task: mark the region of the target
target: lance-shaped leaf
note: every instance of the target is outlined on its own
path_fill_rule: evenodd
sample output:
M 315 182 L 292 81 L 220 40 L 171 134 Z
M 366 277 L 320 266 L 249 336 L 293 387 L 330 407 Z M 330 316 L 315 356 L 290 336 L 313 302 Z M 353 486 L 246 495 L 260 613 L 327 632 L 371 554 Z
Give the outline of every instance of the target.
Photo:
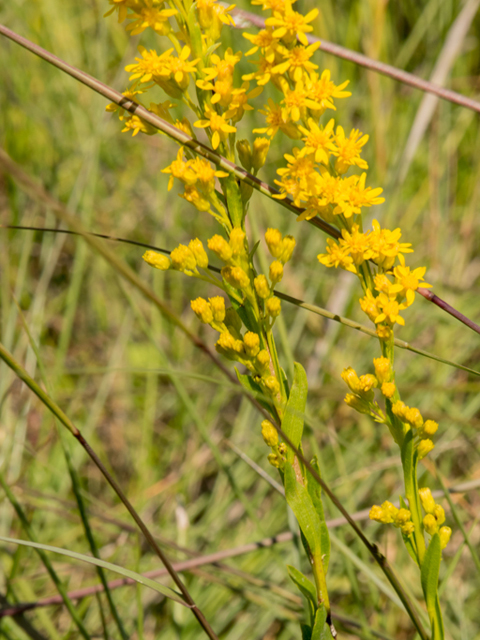
M 294 363 L 294 380 L 290 393 L 281 427 L 283 431 L 297 448 L 300 447 L 304 423 L 304 418 L 308 388 L 307 377 L 304 368 L 298 363 Z M 287 459 L 292 465 L 294 458 L 294 451 L 289 447 L 287 451 Z
M 441 547 L 439 535 L 436 532 L 432 537 L 426 553 L 424 559 L 421 570 L 421 582 L 430 619 L 432 623 L 432 629 L 433 633 L 432 638 L 436 639 L 442 637 L 439 634 L 440 629 L 435 629 L 437 621 L 436 608 L 437 599 L 438 581 L 441 558 Z
M 316 613 L 314 626 L 312 631 L 311 640 L 331 640 L 331 634 L 328 625 L 326 625 L 326 621 L 327 613 L 324 606 L 318 608 Z
M 320 519 L 321 535 L 321 553 L 325 574 L 327 573 L 328 569 L 330 554 L 330 538 L 325 518 L 321 493 L 321 486 L 311 475 L 308 469 L 306 469 L 307 479 L 307 489 Z M 315 456 L 310 463 L 320 477 L 321 475 L 317 457 Z
M 317 607 L 317 597 L 315 585 L 303 574 L 293 566 L 287 565 L 289 576 L 305 598 L 307 599 L 311 616 L 311 620 L 314 620 Z
M 146 586 L 171 599 L 178 603 L 190 608 L 180 595 L 173 590 L 153 580 L 138 573 L 100 559 L 95 557 L 88 556 L 64 549 L 48 545 L 32 542 L 27 540 L 15 539 L 0 536 L 0 541 L 29 547 L 36 548 L 66 556 L 94 565 L 99 566 L 112 571 Z

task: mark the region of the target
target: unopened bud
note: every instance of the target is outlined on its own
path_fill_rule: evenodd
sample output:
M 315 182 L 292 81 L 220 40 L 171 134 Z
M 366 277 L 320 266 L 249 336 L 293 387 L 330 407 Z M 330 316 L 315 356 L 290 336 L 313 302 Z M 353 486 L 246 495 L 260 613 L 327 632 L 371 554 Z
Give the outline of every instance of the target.
M 247 332 L 243 339 L 246 355 L 251 358 L 255 357 L 258 353 L 260 349 L 260 339 L 257 333 L 251 332 Z
M 272 284 L 274 286 L 282 280 L 284 271 L 283 266 L 281 262 L 276 260 L 271 263 L 269 270 L 269 277 Z
M 231 260 L 232 256 L 232 250 L 230 246 L 226 240 L 222 237 L 218 235 L 214 235 L 213 237 L 208 240 L 208 248 L 216 254 L 222 261 L 227 263 Z
M 206 252 L 201 241 L 197 238 L 190 241 L 188 246 L 195 258 L 198 266 L 204 269 L 208 268 L 208 257 Z
M 155 268 L 162 270 L 168 270 L 171 265 L 171 261 L 167 256 L 152 250 L 147 250 L 142 256 L 144 261 Z
M 221 273 L 225 281 L 233 287 L 242 290 L 247 288 L 250 284 L 250 280 L 248 276 L 245 272 L 241 267 L 234 267 L 229 266 L 222 268 Z
M 428 439 L 424 439 L 419 442 L 419 443 L 417 448 L 419 460 L 421 460 L 427 456 L 429 452 L 433 450 L 434 446 L 434 444 L 432 440 Z
M 240 162 L 245 169 L 250 173 L 252 166 L 252 153 L 249 141 L 244 139 L 245 140 L 238 140 L 236 143 L 236 147 L 238 155 Z
M 429 514 L 434 514 L 435 506 L 435 502 L 430 489 L 427 487 L 419 489 L 419 495 L 424 511 Z
M 272 256 L 279 259 L 283 249 L 282 234 L 278 229 L 268 228 L 265 234 L 265 240 L 267 244 L 269 250 Z
M 212 311 L 210 306 L 205 299 L 200 297 L 195 300 L 192 300 L 190 304 L 192 309 L 201 321 L 206 324 L 210 324 L 213 320 L 213 316 Z
M 256 173 L 264 166 L 269 149 L 270 145 L 270 141 L 266 138 L 260 137 L 255 139 L 253 144 L 252 163 L 253 168 Z
M 265 442 L 268 446 L 273 447 L 278 444 L 278 433 L 272 423 L 268 420 L 264 420 L 261 424 L 262 430 L 262 436 Z
M 446 526 L 440 528 L 439 533 L 439 534 L 441 549 L 444 549 L 447 545 L 451 537 L 452 533 L 452 531 L 450 527 Z
M 281 300 L 276 297 L 272 297 L 267 300 L 266 307 L 267 314 L 273 318 L 275 318 L 279 316 L 281 312 Z
M 296 245 L 296 242 L 293 236 L 288 235 L 284 237 L 282 244 L 282 250 L 279 258 L 283 264 L 287 263 L 291 258 L 294 249 Z
M 263 384 L 265 388 L 270 394 L 270 395 L 274 396 L 278 395 L 278 394 L 280 390 L 280 386 L 278 381 L 275 376 L 269 376 L 266 378 L 262 379 Z
M 236 227 L 231 232 L 229 240 L 229 244 L 232 250 L 234 256 L 238 256 L 246 254 L 245 247 L 245 239 L 246 235 L 244 231 L 240 228 Z
M 383 357 L 373 359 L 375 374 L 379 383 L 381 384 L 389 381 L 391 374 L 391 370 L 390 359 Z
M 431 535 L 434 535 L 438 529 L 437 521 L 436 520 L 433 514 L 427 514 L 423 519 L 423 524 L 426 532 Z
M 225 303 L 223 297 L 219 296 L 216 296 L 208 299 L 212 312 L 214 321 L 220 323 L 224 322 L 226 312 L 225 311 Z
M 267 279 L 265 275 L 261 274 L 254 279 L 254 284 L 257 295 L 264 300 L 270 296 L 270 288 Z

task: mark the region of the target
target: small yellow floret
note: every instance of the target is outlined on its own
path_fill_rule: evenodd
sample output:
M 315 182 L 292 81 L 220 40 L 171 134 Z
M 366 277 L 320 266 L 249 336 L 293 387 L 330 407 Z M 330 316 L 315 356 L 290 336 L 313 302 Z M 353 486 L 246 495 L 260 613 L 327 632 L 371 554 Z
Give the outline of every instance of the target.
M 202 242 L 197 238 L 196 239 L 192 239 L 189 243 L 188 247 L 192 252 L 195 257 L 198 266 L 204 269 L 208 268 L 208 257 L 203 246 Z
M 269 316 L 275 318 L 279 316 L 281 312 L 281 300 L 276 297 L 272 297 L 267 300 L 266 306 L 266 310 Z
M 438 528 L 438 525 L 434 515 L 430 514 L 426 514 L 423 520 L 424 529 L 428 534 L 433 535 L 437 532 Z
M 208 240 L 208 248 L 215 253 L 222 261 L 227 263 L 231 260 L 233 252 L 230 246 L 226 240 L 221 236 L 217 234 Z
M 433 514 L 435 509 L 435 502 L 430 489 L 427 487 L 419 489 L 419 495 L 423 508 L 426 513 Z
M 200 297 L 191 301 L 191 307 L 197 316 L 202 322 L 206 324 L 210 324 L 213 320 L 213 316 L 212 311 L 210 306 L 205 299 Z
M 424 439 L 419 442 L 417 449 L 418 455 L 419 460 L 421 460 L 427 456 L 429 452 L 433 450 L 434 446 L 434 443 L 429 439 Z
M 390 360 L 385 357 L 381 357 L 377 358 L 373 358 L 373 362 L 375 370 L 375 374 L 379 383 L 381 384 L 389 381 L 391 374 L 391 369 Z
M 264 300 L 270 296 L 270 287 L 268 283 L 267 279 L 265 275 L 261 274 L 254 279 L 254 284 L 257 295 Z
M 276 260 L 271 263 L 269 271 L 269 277 L 272 284 L 274 286 L 282 280 L 284 271 L 283 266 L 281 262 Z
M 250 279 L 246 273 L 241 267 L 236 267 L 229 266 L 222 268 L 221 273 L 225 281 L 233 287 L 239 289 L 244 290 L 249 287 L 250 283 Z
M 243 339 L 245 349 L 247 356 L 251 358 L 255 357 L 259 353 L 260 347 L 260 340 L 259 335 L 253 332 L 247 332 Z
M 225 309 L 225 303 L 223 297 L 219 296 L 214 296 L 216 297 L 209 298 L 209 302 L 211 310 L 212 310 L 213 318 L 214 322 L 222 323 L 225 319 L 226 312 Z
M 452 533 L 452 531 L 450 527 L 446 526 L 440 528 L 439 533 L 441 548 L 442 549 L 444 549 L 447 545 L 451 537 Z
M 391 382 L 383 382 L 381 386 L 381 392 L 386 398 L 391 399 L 394 395 L 396 390 L 396 386 L 395 383 Z
M 267 244 L 269 250 L 271 254 L 274 258 L 279 258 L 283 249 L 282 236 L 281 232 L 277 229 L 272 228 L 268 228 L 265 234 L 265 240 Z

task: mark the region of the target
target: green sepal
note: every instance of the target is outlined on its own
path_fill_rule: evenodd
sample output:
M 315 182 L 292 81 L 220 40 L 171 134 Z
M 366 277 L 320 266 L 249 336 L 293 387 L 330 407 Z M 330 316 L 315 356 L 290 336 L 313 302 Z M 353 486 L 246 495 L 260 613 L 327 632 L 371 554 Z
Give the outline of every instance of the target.
M 436 607 L 439 573 L 441 558 L 441 547 L 439 535 L 436 532 L 431 539 L 425 555 L 421 570 L 421 582 L 427 608 L 432 625 L 433 626 L 437 618 L 436 613 Z M 434 633 L 432 635 L 433 638 L 441 637 Z
M 315 617 L 315 622 L 312 631 L 311 640 L 329 640 L 331 637 L 330 629 L 326 623 L 327 612 L 324 606 L 322 606 L 317 609 Z
M 268 401 L 264 393 L 261 388 L 254 380 L 252 376 L 240 373 L 235 366 L 235 371 L 238 379 L 240 383 L 259 403 L 264 408 L 271 414 L 273 408 L 273 404 Z
M 408 536 L 402 533 L 402 537 L 407 550 L 410 556 L 418 566 L 417 552 L 416 549 L 414 534 Z M 401 508 L 408 509 L 408 506 L 402 496 L 400 496 L 400 504 Z
M 314 621 L 315 613 L 317 606 L 317 600 L 316 587 L 307 577 L 294 567 L 290 565 L 287 565 L 289 576 L 302 594 L 306 599 L 309 605 L 310 619 Z
M 298 363 L 294 363 L 294 379 L 289 396 L 281 426 L 283 431 L 297 449 L 300 445 L 303 431 L 308 385 L 306 374 L 304 368 Z M 288 446 L 287 453 L 287 459 L 292 465 L 294 460 L 295 455 L 292 449 Z
M 308 469 L 306 469 L 307 483 L 307 488 L 315 508 L 319 516 L 321 525 L 321 553 L 325 574 L 327 574 L 330 555 L 330 538 L 327 525 L 326 524 L 321 493 L 321 486 L 313 477 Z M 321 477 L 317 456 L 315 456 L 310 463 L 319 476 Z
M 306 488 L 297 481 L 293 467 L 287 460 L 284 467 L 284 482 L 286 499 L 296 518 L 308 545 L 310 557 L 314 556 L 319 557 L 321 554 L 321 524 L 319 515 L 316 511 L 311 498 Z

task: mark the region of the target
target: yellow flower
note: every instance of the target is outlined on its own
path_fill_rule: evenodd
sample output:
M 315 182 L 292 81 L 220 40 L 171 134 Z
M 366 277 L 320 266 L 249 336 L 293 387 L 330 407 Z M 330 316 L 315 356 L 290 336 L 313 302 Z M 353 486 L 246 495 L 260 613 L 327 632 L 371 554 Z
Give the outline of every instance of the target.
M 362 148 L 369 139 L 369 135 L 363 135 L 358 129 L 352 129 L 348 139 L 345 135 L 343 127 L 338 126 L 335 137 L 336 149 L 333 153 L 337 158 L 335 164 L 335 168 L 338 173 L 342 174 L 348 171 L 349 167 L 355 165 L 362 169 L 368 169 L 368 165 L 365 160 L 361 159 L 360 155 Z
M 431 514 L 427 514 L 423 519 L 423 523 L 425 530 L 428 534 L 433 535 L 437 532 L 438 528 L 438 526 L 435 517 Z
M 374 358 L 373 362 L 375 370 L 375 374 L 379 383 L 388 382 L 391 376 L 391 367 L 390 360 L 385 357 L 380 357 L 378 358 Z
M 213 148 L 216 149 L 219 145 L 221 141 L 225 141 L 230 133 L 236 132 L 236 128 L 228 124 L 225 119 L 225 114 L 219 114 L 211 107 L 207 105 L 205 113 L 205 119 L 202 119 L 194 123 L 194 126 L 198 128 L 205 128 L 209 127 L 213 135 L 211 139 Z
M 376 219 L 372 221 L 373 230 L 370 234 L 370 246 L 372 250 L 372 258 L 376 264 L 386 271 L 392 268 L 397 256 L 402 253 L 411 253 L 413 250 L 410 243 L 400 243 L 399 240 L 401 236 L 401 230 L 398 228 L 393 231 L 385 229 L 381 229 L 380 225 Z
M 399 305 L 397 301 L 392 299 L 384 293 L 380 293 L 376 300 L 377 307 L 379 311 L 379 316 L 378 314 L 374 321 L 377 324 L 387 321 L 392 325 L 395 323 L 404 326 L 405 322 L 403 318 L 399 315 L 400 311 L 404 309 L 404 305 Z
M 270 28 L 264 29 L 255 34 L 243 33 L 243 37 L 249 41 L 254 45 L 245 55 L 248 56 L 254 54 L 260 49 L 264 57 L 271 62 L 273 62 L 278 45 L 278 40 L 273 35 L 273 29 Z
M 432 451 L 434 447 L 434 443 L 429 439 L 424 439 L 419 442 L 419 443 L 417 447 L 418 457 L 419 461 L 426 457 L 430 451 Z
M 321 109 L 321 105 L 315 101 L 307 87 L 302 80 L 295 82 L 295 87 L 291 89 L 287 87 L 284 92 L 284 98 L 280 104 L 283 104 L 287 113 L 291 118 L 294 123 L 301 119 L 305 121 L 307 118 L 307 109 L 315 111 Z
M 252 154 L 252 165 L 255 172 L 257 172 L 262 168 L 265 163 L 266 159 L 270 146 L 270 142 L 267 138 L 259 137 L 254 139 Z
M 255 129 L 252 132 L 261 134 L 265 133 L 272 139 L 279 130 L 292 139 L 297 139 L 301 137 L 301 134 L 298 128 L 290 117 L 287 111 L 280 106 L 274 103 L 272 99 L 268 99 L 268 105 L 265 105 L 264 110 L 259 110 L 260 113 L 266 116 L 267 127 L 263 128 Z
M 306 136 L 302 139 L 304 142 L 304 150 L 306 154 L 314 154 L 315 162 L 328 165 L 329 159 L 329 154 L 333 153 L 336 149 L 333 137 L 334 120 L 332 119 L 323 127 L 317 124 L 313 118 L 308 118 L 308 128 L 299 125 L 299 130 Z
M 406 297 L 409 306 L 413 303 L 415 296 L 415 292 L 420 285 L 424 288 L 429 288 L 433 286 L 425 282 L 421 282 L 426 271 L 426 267 L 420 267 L 412 271 L 409 267 L 405 266 L 405 259 L 403 255 L 399 253 L 398 258 L 401 264 L 393 269 L 393 273 L 400 288 L 399 294 Z
M 195 184 L 197 177 L 196 173 L 192 165 L 192 161 L 187 161 L 183 160 L 184 148 L 182 145 L 177 153 L 176 159 L 166 168 L 162 170 L 162 173 L 167 173 L 171 174 L 168 185 L 169 192 L 173 186 L 174 178 L 179 179 L 187 185 L 191 185 Z
M 173 30 L 169 22 L 169 18 L 177 14 L 179 12 L 175 9 L 160 9 L 152 5 L 152 0 L 147 3 L 151 6 L 144 7 L 134 13 L 135 14 L 131 17 L 135 19 L 127 26 L 127 31 L 130 31 L 132 36 L 140 34 L 147 28 L 151 28 L 159 35 L 167 35 Z
M 133 131 L 132 135 L 136 136 L 140 131 L 148 135 L 154 135 L 159 132 L 153 127 L 145 121 L 136 115 L 132 115 L 127 117 L 124 122 L 124 127 L 121 132 Z
M 274 286 L 282 280 L 284 271 L 283 266 L 281 262 L 276 260 L 271 263 L 269 270 L 269 277 L 272 284 Z
M 283 61 L 276 65 L 273 69 L 274 72 L 283 75 L 288 72 L 290 78 L 295 82 L 302 80 L 305 75 L 319 67 L 310 61 L 311 56 L 320 46 L 320 42 L 316 42 L 307 47 L 301 46 L 296 46 L 290 49 L 281 46 L 277 49 L 277 53 L 283 57 Z
M 433 514 L 435 509 L 435 501 L 432 495 L 431 490 L 427 487 L 419 489 L 419 495 L 423 508 L 426 513 Z
M 339 190 L 338 213 L 342 213 L 347 218 L 360 214 L 362 207 L 369 207 L 373 205 L 384 203 L 384 198 L 378 197 L 384 190 L 380 188 L 373 189 L 370 187 L 365 188 L 366 174 L 364 172 L 361 176 L 355 175 L 343 179 L 339 181 Z
M 395 393 L 396 389 L 396 386 L 394 382 L 383 382 L 381 386 L 381 392 L 386 398 L 391 399 Z
M 338 268 L 339 266 L 348 271 L 355 273 L 357 273 L 357 270 L 353 263 L 353 259 L 348 253 L 346 249 L 342 247 L 336 242 L 330 238 L 327 241 L 327 254 L 319 254 L 317 257 L 320 263 L 328 267 L 333 267 Z M 362 301 L 359 302 L 362 305 Z
M 265 26 L 274 28 L 273 36 L 287 44 L 293 43 L 297 38 L 303 45 L 308 46 L 308 40 L 305 34 L 312 31 L 313 27 L 307 23 L 312 22 L 317 17 L 319 13 L 318 9 L 314 9 L 305 16 L 292 10 L 290 0 L 285 0 L 285 2 L 283 10 L 275 11 L 273 17 L 269 18 L 265 21 Z
M 351 93 L 343 90 L 348 84 L 348 80 L 337 86 L 331 80 L 331 75 L 329 70 L 324 70 L 319 78 L 317 72 L 312 72 L 307 83 L 307 87 L 309 94 L 314 102 L 320 105 L 320 109 L 312 109 L 312 116 L 319 118 L 327 108 L 336 110 L 332 98 L 345 98 L 351 96 Z

